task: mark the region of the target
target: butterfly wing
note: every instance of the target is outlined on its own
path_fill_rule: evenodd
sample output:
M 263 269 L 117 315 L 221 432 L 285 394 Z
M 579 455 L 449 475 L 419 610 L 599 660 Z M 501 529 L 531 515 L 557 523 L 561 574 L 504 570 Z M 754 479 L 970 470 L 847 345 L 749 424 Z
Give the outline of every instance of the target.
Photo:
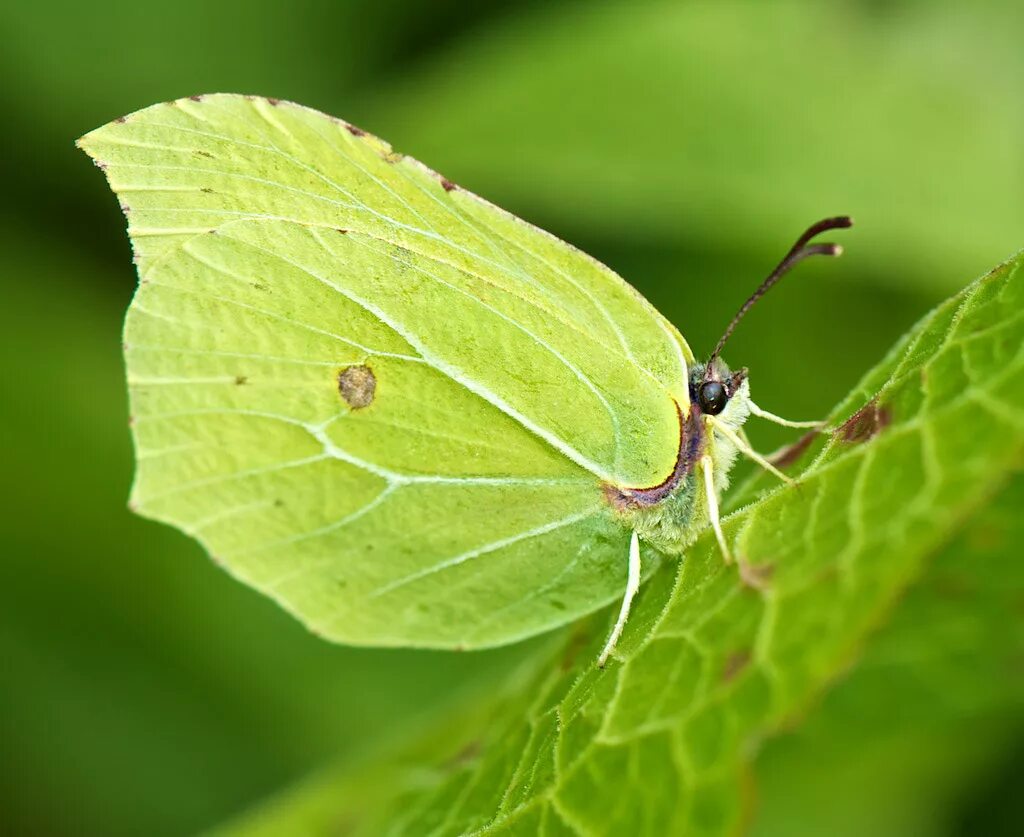
M 279 600 L 317 632 L 351 643 L 467 647 L 502 643 L 566 622 L 615 598 L 623 587 L 627 535 L 604 507 L 600 484 L 655 485 L 672 469 L 678 444 L 677 400 L 685 409 L 688 350 L 679 335 L 630 286 L 587 256 L 455 186 L 354 127 L 297 105 L 249 97 L 217 95 L 157 105 L 96 130 L 79 143 L 102 166 L 125 211 L 141 280 L 124 328 L 138 467 L 132 501 L 137 510 L 190 532 L 234 573 Z

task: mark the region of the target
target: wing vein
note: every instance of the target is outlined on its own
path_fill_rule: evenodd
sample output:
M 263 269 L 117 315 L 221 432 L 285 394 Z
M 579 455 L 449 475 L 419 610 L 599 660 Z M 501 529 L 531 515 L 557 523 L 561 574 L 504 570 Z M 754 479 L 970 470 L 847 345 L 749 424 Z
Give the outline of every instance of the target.
M 224 135 L 165 123 L 151 122 L 153 126 L 184 132 L 277 155 L 304 171 L 313 175 L 353 203 L 346 203 L 279 182 L 235 173 L 202 169 L 225 176 L 245 178 L 271 185 L 319 200 L 324 200 L 343 208 L 363 211 L 393 226 L 442 242 L 463 254 L 521 280 L 527 280 L 534 287 L 547 292 L 547 289 L 525 274 L 521 266 L 487 236 L 483 236 L 496 254 L 504 255 L 507 263 L 514 266 L 515 270 L 485 257 L 480 253 L 463 247 L 439 234 L 424 216 L 381 181 L 332 143 L 327 141 L 319 130 L 313 129 L 331 150 L 342 158 L 345 164 L 357 169 L 397 198 L 411 213 L 425 223 L 426 229 L 406 224 L 393 217 L 377 211 L 332 179 L 277 146 L 268 138 L 269 146 L 253 143 Z M 637 361 L 623 333 L 608 311 L 583 286 L 539 255 L 534 254 L 535 258 L 547 266 L 553 273 L 562 277 L 590 302 L 607 323 L 625 353 L 628 362 L 659 385 L 664 386 L 648 369 Z M 396 167 L 404 178 L 470 229 L 474 228 L 467 219 L 431 194 L 405 172 Z M 541 306 L 535 300 L 519 297 L 525 301 L 553 316 L 558 316 L 557 312 Z M 156 149 L 161 146 L 120 141 L 124 144 Z M 155 230 L 136 234 L 170 234 L 170 231 Z M 575 324 L 558 317 L 566 326 L 579 331 Z M 492 227 L 488 227 L 489 231 L 514 244 Z M 172 146 L 162 146 L 170 150 L 182 151 Z M 189 167 L 169 167 L 193 171 Z M 444 261 L 424 253 L 419 253 L 439 261 Z M 261 217 L 256 213 L 250 213 L 250 217 Z M 505 288 L 509 293 L 515 293 L 510 288 Z M 657 314 L 651 314 L 652 318 L 657 319 Z M 297 219 L 292 219 L 299 223 L 306 223 Z M 515 245 L 525 252 L 521 245 Z
M 440 285 L 460 294 L 518 330 L 554 357 L 580 381 L 599 401 L 607 413 L 612 424 L 615 441 L 616 458 L 621 447 L 621 439 L 618 415 L 606 398 L 593 381 L 576 365 L 555 348 L 524 325 L 486 302 L 474 294 L 449 282 L 417 265 L 399 259 L 389 252 L 386 256 L 392 260 L 416 271 Z M 313 236 L 330 252 L 314 231 Z
M 601 479 L 607 481 L 613 480 L 606 470 L 585 456 L 554 433 L 529 419 L 488 388 L 473 381 L 463 378 L 459 370 L 431 354 L 424 345 L 376 306 L 316 273 L 304 266 L 290 260 L 280 254 L 253 244 L 249 244 L 255 249 L 305 272 L 315 279 L 361 307 L 408 342 L 423 358 L 430 365 L 511 417 L 522 426 L 547 442 L 571 460 Z
M 571 525 L 592 516 L 601 510 L 596 506 L 589 509 L 508 537 L 496 540 L 486 545 L 469 550 L 418 571 L 411 573 L 377 588 L 369 593 L 369 597 L 374 598 L 381 596 L 427 577 L 459 565 L 473 559 L 525 540 L 543 535 Z

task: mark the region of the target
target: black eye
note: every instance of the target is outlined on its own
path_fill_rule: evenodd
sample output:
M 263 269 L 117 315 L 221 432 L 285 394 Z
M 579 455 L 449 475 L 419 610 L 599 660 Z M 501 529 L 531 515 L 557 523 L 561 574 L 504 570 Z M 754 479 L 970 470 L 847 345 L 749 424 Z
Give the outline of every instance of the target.
M 719 381 L 707 381 L 701 384 L 698 394 L 699 405 L 704 413 L 712 415 L 716 415 L 722 412 L 727 403 L 728 399 L 724 386 Z

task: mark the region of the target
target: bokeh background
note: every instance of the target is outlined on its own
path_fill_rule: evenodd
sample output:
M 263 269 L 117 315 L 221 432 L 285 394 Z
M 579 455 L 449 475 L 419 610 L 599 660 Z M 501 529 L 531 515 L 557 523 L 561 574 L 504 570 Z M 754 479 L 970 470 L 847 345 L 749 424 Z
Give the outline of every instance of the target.
M 131 515 L 124 506 L 132 469 L 118 331 L 135 283 L 123 219 L 101 176 L 72 145 L 77 135 L 152 102 L 205 92 L 245 92 L 290 99 L 345 117 L 467 187 L 591 252 L 630 280 L 679 326 L 698 354 L 706 353 L 738 304 L 808 223 L 827 214 L 851 213 L 858 227 L 841 235 L 847 257 L 801 267 L 748 318 L 731 343 L 727 357 L 748 367 L 761 405 L 796 419 L 824 414 L 901 333 L 932 306 L 1024 245 L 1024 12 L 1016 0 L 949 3 L 933 0 L 810 2 L 491 2 L 376 0 L 215 3 L 204 0 L 80 3 L 39 1 L 0 8 L 0 98 L 5 116 L 0 236 L 0 440 L 0 830 L 20 834 L 175 835 L 214 826 L 329 762 L 358 758 L 422 725 L 456 695 L 485 689 L 525 652 L 521 647 L 470 655 L 340 648 L 315 639 L 270 603 L 219 572 L 186 536 Z M 1019 814 L 1013 799 L 1024 771 L 1024 725 L 1010 723 L 952 776 L 943 815 L 903 833 L 995 833 Z M 785 739 L 769 747 L 767 788 L 785 787 L 784 775 L 813 777 L 813 766 L 787 756 Z M 794 811 L 768 803 L 762 829 L 789 834 Z M 790 438 L 776 427 L 751 426 L 754 442 L 768 450 Z M 979 722 L 994 724 L 991 707 L 972 707 Z

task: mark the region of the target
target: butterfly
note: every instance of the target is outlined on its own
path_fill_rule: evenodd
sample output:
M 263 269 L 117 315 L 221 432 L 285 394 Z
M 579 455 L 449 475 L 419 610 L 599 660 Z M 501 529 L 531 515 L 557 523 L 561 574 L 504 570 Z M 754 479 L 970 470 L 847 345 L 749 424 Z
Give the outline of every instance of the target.
M 724 344 L 747 309 L 792 266 L 811 255 L 837 255 L 839 246 L 811 241 L 826 230 L 851 226 L 848 217 L 828 218 L 809 228 L 738 313 L 706 360 L 698 361 L 678 330 L 622 278 L 577 249 L 472 194 L 355 126 L 287 101 L 218 93 L 155 105 L 104 125 L 77 141 L 104 172 L 126 216 L 140 282 L 125 319 L 124 346 L 137 465 L 130 506 L 193 536 L 231 573 L 277 600 L 319 635 L 357 645 L 474 648 L 508 643 L 554 628 L 619 600 L 622 605 L 598 663 L 611 656 L 644 573 L 683 552 L 710 524 L 727 561 L 733 560 L 717 506 L 738 453 L 789 480 L 747 442 L 741 427 L 751 414 L 792 428 L 817 425 L 780 419 L 751 400 L 747 369 L 731 370 L 720 357 Z

